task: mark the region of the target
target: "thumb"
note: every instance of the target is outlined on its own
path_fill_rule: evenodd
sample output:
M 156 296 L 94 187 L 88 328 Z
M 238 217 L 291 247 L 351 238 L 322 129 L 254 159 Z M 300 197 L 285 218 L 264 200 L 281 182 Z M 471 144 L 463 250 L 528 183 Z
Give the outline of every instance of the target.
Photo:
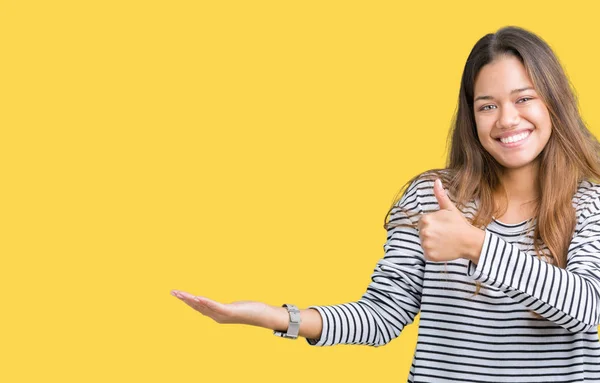
M 449 210 L 457 210 L 456 206 L 452 202 L 449 198 L 444 189 L 442 183 L 440 179 L 436 179 L 434 183 L 434 193 L 438 202 L 440 209 Z

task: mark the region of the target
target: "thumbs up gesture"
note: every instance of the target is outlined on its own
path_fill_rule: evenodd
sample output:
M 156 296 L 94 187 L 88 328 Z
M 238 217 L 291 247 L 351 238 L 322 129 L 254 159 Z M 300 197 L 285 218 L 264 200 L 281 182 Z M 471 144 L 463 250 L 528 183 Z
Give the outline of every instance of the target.
M 425 258 L 430 261 L 437 262 L 446 262 L 461 258 L 470 259 L 477 264 L 485 236 L 485 232 L 471 225 L 449 198 L 444 189 L 441 180 L 437 179 L 434 184 L 434 193 L 440 207 L 439 211 L 423 215 L 420 219 L 418 225 L 420 239 Z

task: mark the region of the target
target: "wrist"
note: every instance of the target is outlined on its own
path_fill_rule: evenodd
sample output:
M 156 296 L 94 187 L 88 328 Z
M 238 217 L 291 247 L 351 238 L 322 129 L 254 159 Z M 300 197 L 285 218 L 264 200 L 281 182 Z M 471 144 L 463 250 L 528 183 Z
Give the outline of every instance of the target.
M 464 257 L 465 258 L 477 264 L 479 260 L 481 252 L 485 238 L 485 231 L 472 226 L 472 230 L 469 233 L 467 239 L 467 246 Z
M 269 325 L 265 327 L 273 330 L 285 332 L 288 329 L 290 320 L 288 310 L 284 307 L 271 306 L 273 314 L 270 318 L 271 319 Z

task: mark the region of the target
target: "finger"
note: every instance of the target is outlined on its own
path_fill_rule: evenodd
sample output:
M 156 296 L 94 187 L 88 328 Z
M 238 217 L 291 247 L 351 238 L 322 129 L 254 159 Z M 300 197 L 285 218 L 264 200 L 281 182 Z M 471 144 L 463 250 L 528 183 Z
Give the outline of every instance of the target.
M 171 290 L 171 295 L 172 295 L 178 298 L 182 298 L 184 295 L 188 295 L 190 294 L 183 291 L 177 290 Z
M 197 296 L 193 298 L 194 302 L 195 302 L 212 311 L 221 313 L 224 312 L 224 305 L 220 303 L 201 296 Z
M 417 228 L 420 233 L 422 229 L 425 224 L 425 218 L 424 220 L 425 215 L 421 215 L 419 218 L 417 225 Z
M 440 179 L 436 179 L 434 183 L 434 193 L 440 207 L 440 209 L 451 210 L 457 210 L 456 206 L 452 202 L 449 198 L 444 189 L 442 183 Z
M 186 303 L 187 304 L 195 308 L 198 304 L 202 304 L 202 305 L 206 306 L 206 298 L 202 300 L 198 297 L 188 293 L 182 292 L 180 294 L 180 299 Z
M 214 308 L 215 307 L 207 304 L 207 299 L 197 299 L 200 297 L 195 297 L 189 294 L 184 295 L 186 296 L 181 295 L 181 300 L 186 304 L 195 310 L 206 316 L 208 316 L 214 319 L 216 314 L 218 314 Z
M 205 315 L 214 316 L 214 314 L 221 314 L 225 313 L 225 306 L 220 303 L 201 296 L 195 296 L 189 293 L 181 291 L 177 291 L 177 296 L 185 303 L 191 307 Z
M 186 292 L 181 291 L 177 291 L 175 294 L 175 296 L 179 298 L 182 301 L 187 304 L 194 302 L 194 295 L 190 294 Z
M 178 298 L 185 303 L 188 303 L 193 301 L 194 296 L 191 294 L 183 292 L 178 292 L 176 295 L 177 299 Z
M 194 306 L 196 303 L 195 296 L 186 292 L 182 291 L 172 290 L 172 294 L 177 297 L 185 303 L 195 308 Z

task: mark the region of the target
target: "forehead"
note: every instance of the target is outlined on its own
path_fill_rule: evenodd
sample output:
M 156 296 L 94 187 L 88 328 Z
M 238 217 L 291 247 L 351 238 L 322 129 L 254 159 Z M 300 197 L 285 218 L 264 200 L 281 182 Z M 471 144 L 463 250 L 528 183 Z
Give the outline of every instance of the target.
M 477 75 L 474 86 L 474 91 L 475 97 L 482 95 L 494 95 L 509 94 L 511 90 L 528 86 L 533 87 L 533 84 L 527 73 L 526 69 L 519 59 L 513 56 L 503 56 L 483 66 Z

